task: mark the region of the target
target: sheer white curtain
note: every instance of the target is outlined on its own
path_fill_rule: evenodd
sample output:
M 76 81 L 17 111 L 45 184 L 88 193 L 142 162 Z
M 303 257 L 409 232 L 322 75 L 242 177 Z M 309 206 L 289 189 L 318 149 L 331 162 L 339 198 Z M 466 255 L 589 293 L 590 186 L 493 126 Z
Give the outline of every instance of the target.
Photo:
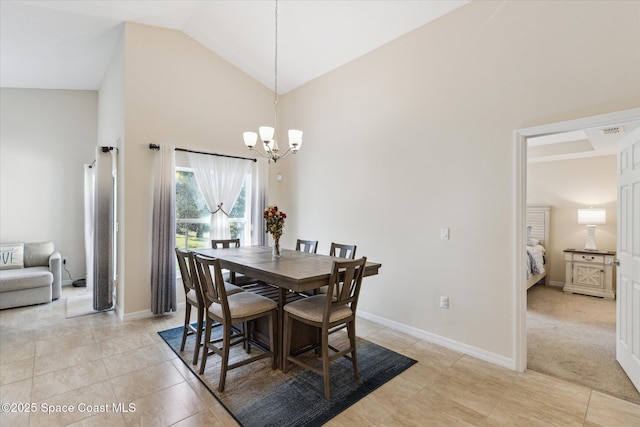
M 251 162 L 247 160 L 193 153 L 187 153 L 198 186 L 212 215 L 210 225 L 210 239 L 230 239 L 230 231 L 228 217 L 241 191 L 244 179 L 250 170 Z
M 152 254 L 151 277 L 151 289 L 152 293 L 151 310 L 155 315 L 177 310 L 177 304 L 176 298 L 175 243 L 175 147 L 168 145 L 160 145 L 159 153 L 155 153 L 154 169 L 153 215 L 152 226 Z

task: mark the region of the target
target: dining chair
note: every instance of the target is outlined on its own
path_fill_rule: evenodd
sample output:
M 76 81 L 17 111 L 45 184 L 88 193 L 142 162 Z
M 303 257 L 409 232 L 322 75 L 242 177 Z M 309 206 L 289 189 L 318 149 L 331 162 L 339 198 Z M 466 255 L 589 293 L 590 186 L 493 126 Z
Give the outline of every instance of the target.
M 359 372 L 357 360 L 355 323 L 356 319 L 356 310 L 367 257 L 363 257 L 357 260 L 335 260 L 332 264 L 328 294 L 317 295 L 295 301 L 284 306 L 283 353 L 283 372 L 288 372 L 290 362 L 300 365 L 323 376 L 325 398 L 330 399 L 330 386 L 329 363 L 338 358 L 344 357 L 352 362 L 355 379 L 359 380 Z M 312 347 L 295 354 L 291 354 L 292 327 L 295 321 L 310 325 L 320 330 L 320 346 L 321 368 L 310 364 L 297 356 L 316 349 Z M 329 335 L 346 327 L 349 341 L 348 348 L 339 349 L 329 344 Z M 332 299 L 327 295 L 336 295 Z M 329 349 L 334 353 L 329 355 Z
M 336 256 L 342 258 L 351 259 L 355 259 L 356 245 L 339 244 L 332 242 L 330 248 L 329 256 Z M 312 294 L 316 294 L 321 293 L 326 294 L 328 290 L 328 286 L 324 286 L 318 289 L 313 290 Z
M 225 281 L 238 285 L 244 285 L 255 282 L 255 280 L 236 272 L 231 271 L 223 270 L 223 277 Z M 215 249 L 218 248 L 238 248 L 241 246 L 239 237 L 235 239 L 211 239 L 211 247 Z
M 204 303 L 198 277 L 196 273 L 193 254 L 191 251 L 187 251 L 175 248 L 177 259 L 185 294 L 185 315 L 182 340 L 181 344 L 180 351 L 184 351 L 186 340 L 188 335 L 196 335 L 193 362 L 194 366 L 197 362 L 202 341 L 202 332 L 204 328 Z M 191 307 L 195 307 L 197 311 L 197 320 L 195 329 L 191 324 Z
M 355 259 L 356 249 L 356 245 L 352 245 L 340 244 L 332 242 L 330 249 L 329 256 L 335 256 L 343 258 L 351 259 Z
M 310 253 L 317 253 L 318 240 L 305 240 L 297 239 L 295 250 L 298 251 Z
M 183 334 L 180 351 L 184 351 L 187 336 L 195 334 L 196 338 L 194 351 L 193 364 L 197 364 L 199 354 L 199 350 L 202 345 L 202 332 L 204 329 L 204 311 L 205 304 L 199 278 L 196 272 L 196 270 L 193 252 L 176 248 L 175 250 L 185 293 L 185 314 Z M 239 292 L 243 292 L 243 288 L 225 282 L 225 287 L 227 294 L 231 295 Z M 195 329 L 190 322 L 192 306 L 197 309 L 197 317 Z
M 226 377 L 228 371 L 267 357 L 271 358 L 272 369 L 276 369 L 275 351 L 275 344 L 277 317 L 277 305 L 275 301 L 250 292 L 240 292 L 232 295 L 228 295 L 225 288 L 219 260 L 214 258 L 210 258 L 197 254 L 195 258 L 196 268 L 202 287 L 204 301 L 206 308 L 206 322 L 204 342 L 204 349 L 199 374 L 204 373 L 208 356 L 214 353 L 221 357 L 220 377 L 217 391 L 224 392 Z M 247 354 L 251 354 L 250 335 L 250 322 L 268 315 L 270 349 L 250 357 L 229 364 L 230 348 L 238 344 L 243 344 Z M 222 325 L 222 338 L 211 340 L 211 332 L 215 321 Z M 232 329 L 232 324 L 243 324 L 242 331 L 238 332 Z

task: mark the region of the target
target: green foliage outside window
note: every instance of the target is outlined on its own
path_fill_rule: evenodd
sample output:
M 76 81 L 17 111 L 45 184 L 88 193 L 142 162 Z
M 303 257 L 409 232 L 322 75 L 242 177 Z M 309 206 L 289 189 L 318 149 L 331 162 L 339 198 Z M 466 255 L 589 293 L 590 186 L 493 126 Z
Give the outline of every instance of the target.
M 186 170 L 176 170 L 176 247 L 188 249 L 206 248 L 210 246 L 209 229 L 209 219 L 210 213 L 197 185 L 193 172 Z M 229 214 L 230 238 L 242 238 L 245 225 L 243 222 L 235 222 L 232 218 L 244 218 L 246 206 L 246 193 L 244 184 L 237 200 Z M 181 219 L 195 221 L 187 222 L 180 222 Z

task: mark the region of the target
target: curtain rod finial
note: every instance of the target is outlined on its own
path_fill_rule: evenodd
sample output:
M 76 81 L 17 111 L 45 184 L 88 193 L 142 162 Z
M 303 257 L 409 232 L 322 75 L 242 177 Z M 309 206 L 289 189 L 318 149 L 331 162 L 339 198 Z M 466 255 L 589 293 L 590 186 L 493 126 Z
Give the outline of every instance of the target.
M 149 145 L 149 149 L 154 150 L 159 150 L 160 148 L 161 147 L 157 144 L 150 143 Z

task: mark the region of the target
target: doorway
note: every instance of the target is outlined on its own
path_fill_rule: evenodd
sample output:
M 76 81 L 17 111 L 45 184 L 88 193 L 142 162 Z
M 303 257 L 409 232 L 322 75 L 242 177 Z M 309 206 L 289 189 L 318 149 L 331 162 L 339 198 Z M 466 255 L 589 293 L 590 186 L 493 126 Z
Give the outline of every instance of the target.
M 527 305 L 527 291 L 525 283 L 525 251 L 517 249 L 524 248 L 526 243 L 525 228 L 525 217 L 527 201 L 526 187 L 527 181 L 527 140 L 535 137 L 579 131 L 586 129 L 624 124 L 637 127 L 640 123 L 640 109 L 633 109 L 624 111 L 535 127 L 522 129 L 514 133 L 516 158 L 515 177 L 515 214 L 514 223 L 516 227 L 515 242 L 516 264 L 514 282 L 516 287 L 515 294 L 515 365 L 518 371 L 524 371 L 527 366 L 527 327 L 526 323 Z

